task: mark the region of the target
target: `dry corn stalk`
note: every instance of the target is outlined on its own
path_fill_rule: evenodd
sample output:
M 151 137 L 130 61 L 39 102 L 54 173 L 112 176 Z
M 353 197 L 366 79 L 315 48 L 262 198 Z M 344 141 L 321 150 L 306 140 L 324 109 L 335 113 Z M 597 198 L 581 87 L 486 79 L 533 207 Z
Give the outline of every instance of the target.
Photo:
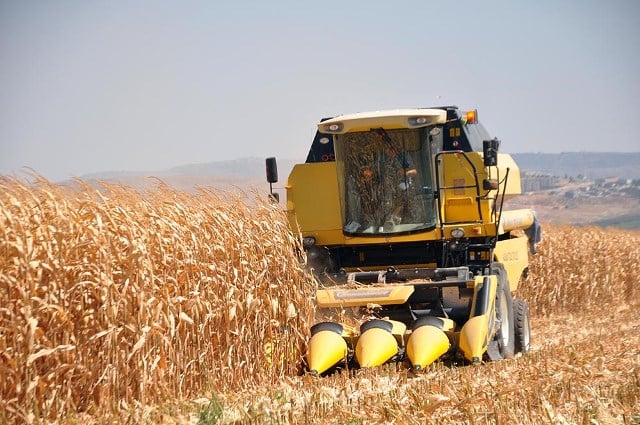
M 640 271 L 640 232 L 624 230 L 593 227 L 544 226 L 544 238 L 538 254 L 530 257 L 530 275 L 519 286 L 517 296 L 528 300 L 532 313 L 548 315 L 555 313 L 598 310 L 607 305 L 620 305 L 637 299 L 640 295 L 639 281 Z
M 194 196 L 162 186 L 144 195 L 125 187 L 104 183 L 97 189 L 79 180 L 75 189 L 49 183 L 42 178 L 29 185 L 12 178 L 2 178 L 0 188 L 0 409 L 9 421 L 31 421 L 34 414 L 51 420 L 71 411 L 96 411 L 116 409 L 124 405 L 146 404 L 172 397 L 184 397 L 206 388 L 227 391 L 261 383 L 273 383 L 286 374 L 294 374 L 301 361 L 305 330 L 312 315 L 310 279 L 304 274 L 295 252 L 299 243 L 291 236 L 281 210 L 258 199 L 250 204 L 233 195 L 202 189 Z
M 130 188 L 106 183 L 97 188 L 79 180 L 74 188 L 52 184 L 41 178 L 30 185 L 12 178 L 0 178 L 0 421 L 32 422 L 36 416 L 52 420 L 80 410 L 96 414 L 202 393 L 207 388 L 224 393 L 274 383 L 296 372 L 303 353 L 305 336 L 313 316 L 312 281 L 302 270 L 296 252 L 301 247 L 289 232 L 285 218 L 278 209 L 258 199 L 251 204 L 234 195 L 201 189 L 195 196 L 159 185 L 155 190 L 141 194 Z M 637 277 L 640 273 L 640 233 L 594 228 L 545 227 L 545 237 L 538 255 L 531 258 L 530 277 L 522 282 L 517 296 L 527 299 L 535 316 L 596 310 L 638 300 Z M 458 398 L 461 390 L 449 388 L 451 380 L 465 372 L 452 370 L 431 383 L 432 400 L 418 391 L 415 395 L 427 412 L 448 401 Z M 358 402 L 376 407 L 377 394 Z M 308 412 L 314 417 L 323 417 L 321 409 Z M 472 389 L 471 377 L 460 385 Z

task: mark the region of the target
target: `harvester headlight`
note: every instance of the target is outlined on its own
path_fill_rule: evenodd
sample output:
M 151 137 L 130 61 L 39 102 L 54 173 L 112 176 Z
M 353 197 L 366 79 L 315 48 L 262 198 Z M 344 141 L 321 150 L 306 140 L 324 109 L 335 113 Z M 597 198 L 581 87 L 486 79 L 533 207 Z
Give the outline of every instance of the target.
M 336 122 L 338 123 L 333 123 L 327 124 L 323 126 L 324 130 L 323 132 L 330 133 L 337 133 L 341 132 L 344 126 L 342 122 Z
M 315 237 L 311 236 L 308 236 L 303 238 L 303 247 L 308 248 L 315 245 L 316 241 Z
M 464 229 L 460 228 L 453 228 L 451 232 L 451 236 L 454 238 L 459 239 L 463 237 L 464 237 L 465 233 Z
M 408 118 L 408 122 L 410 127 L 424 126 L 429 124 L 431 121 L 431 117 L 420 116 L 418 117 L 410 117 Z
M 319 142 L 324 145 L 329 143 L 330 141 L 331 140 L 327 137 L 323 137 L 319 139 Z

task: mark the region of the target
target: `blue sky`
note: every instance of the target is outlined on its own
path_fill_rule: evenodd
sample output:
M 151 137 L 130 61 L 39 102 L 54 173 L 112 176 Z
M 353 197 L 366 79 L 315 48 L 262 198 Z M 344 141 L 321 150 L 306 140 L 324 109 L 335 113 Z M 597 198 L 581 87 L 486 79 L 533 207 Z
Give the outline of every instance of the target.
M 640 139 L 634 121 L 640 119 L 640 2 L 632 0 L 592 1 L 377 1 L 273 2 L 155 1 L 0 1 L 0 174 L 21 173 L 22 167 L 30 167 L 54 181 L 93 172 L 113 170 L 152 171 L 189 163 L 274 155 L 303 161 L 319 118 L 366 110 L 455 104 L 463 108 L 478 108 L 479 118 L 508 152 L 640 151 Z

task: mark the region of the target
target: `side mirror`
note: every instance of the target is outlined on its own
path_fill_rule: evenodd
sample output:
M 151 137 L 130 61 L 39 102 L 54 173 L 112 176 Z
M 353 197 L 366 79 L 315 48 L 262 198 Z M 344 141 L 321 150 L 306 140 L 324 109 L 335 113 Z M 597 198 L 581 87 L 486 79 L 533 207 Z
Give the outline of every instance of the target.
M 268 157 L 270 158 L 266 158 L 266 174 L 267 180 L 270 184 L 278 182 L 278 175 L 276 158 L 274 157 Z
M 497 190 L 499 186 L 499 184 L 498 180 L 494 179 L 484 179 L 483 182 L 483 190 L 487 191 L 492 190 Z
M 276 158 L 274 157 L 266 158 L 266 174 L 267 180 L 270 186 L 269 189 L 270 189 L 269 200 L 274 203 L 279 203 L 279 194 L 273 192 L 272 184 L 278 182 L 278 176 Z
M 496 138 L 489 140 L 483 140 L 483 147 L 484 165 L 485 167 L 490 166 L 497 166 L 498 152 L 500 141 Z

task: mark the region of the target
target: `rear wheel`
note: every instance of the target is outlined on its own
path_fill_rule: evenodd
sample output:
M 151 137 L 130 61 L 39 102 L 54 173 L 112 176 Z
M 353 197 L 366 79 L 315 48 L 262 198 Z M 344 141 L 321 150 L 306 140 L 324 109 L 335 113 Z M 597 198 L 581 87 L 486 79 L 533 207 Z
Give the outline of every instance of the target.
M 515 325 L 515 353 L 519 352 L 525 354 L 530 351 L 530 320 L 528 304 L 523 300 L 517 299 L 513 301 L 513 306 Z
M 515 327 L 514 318 L 513 301 L 506 273 L 502 264 L 498 263 L 494 263 L 492 267 L 492 274 L 496 275 L 498 279 L 498 285 L 495 304 L 495 315 L 498 326 L 498 328 L 492 341 L 490 341 L 487 351 L 488 356 L 492 360 L 498 360 L 513 357 L 515 349 Z

